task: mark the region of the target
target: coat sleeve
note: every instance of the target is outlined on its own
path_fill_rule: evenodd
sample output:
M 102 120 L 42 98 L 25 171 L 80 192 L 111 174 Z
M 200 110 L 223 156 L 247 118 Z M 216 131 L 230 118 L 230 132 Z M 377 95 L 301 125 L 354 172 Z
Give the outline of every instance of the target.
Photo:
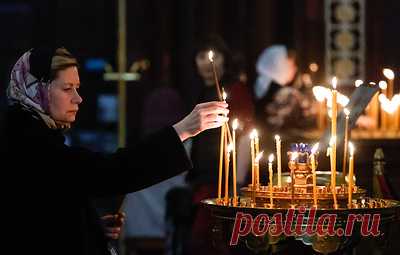
M 76 187 L 88 194 L 97 196 L 108 195 L 124 194 L 137 191 L 172 177 L 182 172 L 192 168 L 192 164 L 180 139 L 173 127 L 168 127 L 157 132 L 147 137 L 133 147 L 121 149 L 112 154 L 105 154 L 97 153 L 84 149 L 64 146 L 61 154 L 67 156 L 70 168 L 78 168 L 82 171 L 82 175 L 74 175 L 83 177 L 75 181 Z

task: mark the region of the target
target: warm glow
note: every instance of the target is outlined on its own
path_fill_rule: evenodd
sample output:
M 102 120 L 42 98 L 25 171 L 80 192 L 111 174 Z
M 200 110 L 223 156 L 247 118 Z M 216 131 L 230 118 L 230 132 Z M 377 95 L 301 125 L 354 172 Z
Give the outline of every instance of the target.
M 238 123 L 238 119 L 234 119 L 232 123 L 232 129 L 235 130 L 237 129 L 239 124 Z
M 261 153 L 258 153 L 255 159 L 255 163 L 256 161 L 258 163 L 262 157 L 263 155 L 263 151 L 259 152 Z
M 256 128 L 255 130 L 254 128 L 250 134 L 250 139 L 254 139 L 258 136 Z
M 355 82 L 355 87 L 359 87 L 360 86 L 364 83 L 363 80 L 357 79 Z
M 343 107 L 347 106 L 348 102 L 349 104 L 350 99 L 346 96 L 342 94 L 338 93 L 337 99 L 337 103 Z
M 279 135 L 275 135 L 275 139 L 277 143 L 278 142 L 281 140 Z
M 317 143 L 312 147 L 311 154 L 315 154 L 318 150 L 319 146 L 319 143 Z
M 313 93 L 317 101 L 322 102 L 327 98 L 327 94 L 329 93 L 329 89 L 326 88 L 321 86 L 314 86 L 312 90 L 313 90 Z
M 224 101 L 226 101 L 227 97 L 227 93 L 225 92 L 223 88 L 222 89 L 223 91 L 222 96 Z
M 390 114 L 394 114 L 400 104 L 400 95 L 396 94 L 392 99 L 393 100 L 389 100 L 384 94 L 380 94 L 378 98 L 381 105 L 381 108 L 386 112 Z
M 392 101 L 396 106 L 397 107 L 399 107 L 400 105 L 400 94 L 397 94 L 393 96 Z
M 391 69 L 385 68 L 384 67 L 383 72 L 384 75 L 387 79 L 392 80 L 393 80 L 395 75 L 394 74 L 394 73 Z
M 233 143 L 230 143 L 227 148 L 227 152 L 229 153 L 233 151 L 234 148 Z
M 298 156 L 298 152 L 292 152 L 291 155 L 291 161 L 297 160 L 296 159 Z
M 212 61 L 213 63 L 213 58 L 214 54 L 213 51 L 210 50 L 208 53 L 208 57 L 211 63 Z
M 274 154 L 270 154 L 268 158 L 269 163 L 272 163 L 274 160 Z
M 387 88 L 387 82 L 385 81 L 379 81 L 379 88 L 383 90 L 386 90 Z
M 254 138 L 258 138 L 258 133 L 256 129 L 253 130 L 254 134 Z
M 334 90 L 337 88 L 337 83 L 338 81 L 336 76 L 332 78 L 332 86 Z
M 313 72 L 317 72 L 319 68 L 317 64 L 316 63 L 312 63 L 309 65 L 309 69 Z
M 354 154 L 355 149 L 353 144 L 354 143 L 350 142 L 348 144 L 350 156 L 353 156 Z
M 346 108 L 344 108 L 343 111 L 347 118 L 350 114 L 350 111 Z
M 335 144 L 333 143 L 336 143 L 336 136 L 332 136 L 329 142 L 329 146 L 331 147 Z

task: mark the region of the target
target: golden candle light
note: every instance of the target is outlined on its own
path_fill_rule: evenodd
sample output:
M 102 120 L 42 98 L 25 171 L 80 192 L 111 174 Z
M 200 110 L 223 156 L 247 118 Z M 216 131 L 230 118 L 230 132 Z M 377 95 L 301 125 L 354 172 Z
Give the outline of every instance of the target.
M 348 207 L 351 208 L 352 206 L 352 202 L 353 184 L 354 166 L 354 150 L 355 150 L 353 145 L 350 141 L 348 145 L 349 147 L 349 167 L 348 192 Z
M 336 136 L 332 136 L 329 143 L 330 148 L 329 152 L 330 154 L 331 172 L 331 191 L 333 196 L 334 202 L 334 208 L 337 208 L 337 204 L 336 187 L 336 152 L 335 154 L 336 148 Z
M 336 91 L 337 83 L 337 79 L 338 78 L 334 77 L 332 79 L 332 88 L 333 86 L 332 95 L 332 115 L 331 130 L 331 134 L 332 136 L 336 136 L 337 130 L 337 89 Z
M 281 140 L 279 135 L 275 135 L 276 146 L 277 164 L 277 168 L 278 184 L 279 189 L 281 186 Z
M 254 141 L 255 151 L 255 155 L 258 155 L 259 153 L 259 139 L 257 130 L 253 130 L 255 131 L 254 134 Z M 258 164 L 256 165 L 255 166 L 255 175 L 256 181 L 255 179 L 256 185 L 259 185 L 260 181 L 259 183 L 259 164 Z
M 388 92 L 388 86 L 386 82 L 387 81 L 380 81 L 379 83 L 379 87 L 383 93 L 378 96 L 378 99 L 381 105 L 381 122 L 380 126 L 382 130 L 386 130 L 387 129 L 388 121 L 388 116 L 387 114 L 382 107 L 384 103 L 382 103 L 383 99 L 383 98 L 387 98 Z
M 393 96 L 392 101 L 393 102 L 395 107 L 394 122 L 393 126 L 394 130 L 399 131 L 400 119 L 400 94 L 397 94 Z
M 255 161 L 255 165 L 256 182 L 257 188 L 260 183 L 259 176 L 259 162 L 263 155 L 263 151 L 262 151 L 257 154 L 256 153 Z
M 268 158 L 269 178 L 269 185 L 270 199 L 270 203 L 271 209 L 273 206 L 273 181 L 272 183 L 273 177 L 273 169 L 272 165 L 274 160 L 274 155 L 272 154 L 270 154 Z
M 337 93 L 337 103 L 342 107 L 346 107 L 348 104 L 350 100 L 348 97 L 340 93 Z
M 384 76 L 388 79 L 389 83 L 388 82 L 387 96 L 390 100 L 393 96 L 394 88 L 394 80 L 395 76 L 393 71 L 391 69 L 385 68 L 384 67 L 383 71 L 382 71 Z
M 311 163 L 312 167 L 313 185 L 313 193 L 314 207 L 317 207 L 317 201 L 318 203 L 317 196 L 317 192 L 316 175 L 316 168 L 315 155 L 318 150 L 319 144 L 320 143 L 316 143 L 312 148 L 311 153 Z
M 225 130 L 226 126 L 222 124 L 221 129 L 220 148 L 220 156 L 219 163 L 218 182 L 218 197 L 219 201 L 221 199 L 222 187 L 222 172 L 224 155 L 225 147 Z
M 252 186 L 254 189 L 255 185 L 255 180 L 254 163 L 255 157 L 254 142 L 255 134 L 256 130 L 254 130 L 250 133 L 250 137 L 251 143 L 250 141 L 251 151 L 251 164 L 252 180 Z
M 236 131 L 238 127 L 238 120 L 236 119 L 234 119 L 232 123 L 233 137 L 233 148 L 232 157 L 233 163 L 232 161 L 233 171 L 233 202 L 236 207 L 237 199 L 237 171 L 236 152 Z
M 219 83 L 219 80 L 215 65 L 214 60 L 214 53 L 211 49 L 208 53 L 209 61 L 210 61 L 212 65 L 213 71 L 217 93 L 219 100 L 222 100 L 222 95 Z
M 331 134 L 333 139 L 333 143 L 331 147 L 332 149 L 331 154 L 332 158 L 331 165 L 331 170 L 333 178 L 332 179 L 333 181 L 332 186 L 332 190 L 334 198 L 334 204 L 335 208 L 337 207 L 336 190 L 336 150 L 337 122 L 337 89 L 336 91 L 337 83 L 337 78 L 333 76 L 332 81 L 332 88 L 333 86 L 332 95 L 332 117 Z
M 293 205 L 294 195 L 294 171 L 295 167 L 290 167 L 289 165 L 291 172 L 290 171 L 291 187 L 291 202 Z M 296 163 L 296 160 L 298 156 L 298 152 L 296 151 L 291 153 L 290 161 L 294 164 Z
M 227 147 L 225 163 L 225 203 L 228 204 L 229 200 L 229 169 L 230 157 L 230 153 L 231 153 L 233 149 L 233 145 L 232 143 L 227 146 Z
M 360 87 L 364 82 L 362 80 L 358 79 L 355 81 L 355 87 Z
M 348 145 L 348 140 L 349 132 L 348 127 L 350 111 L 346 108 L 344 108 L 345 119 L 345 123 L 344 140 L 344 148 L 343 157 L 342 172 L 345 177 L 346 175 L 347 155 Z
M 223 91 L 222 95 L 223 101 L 226 101 L 227 97 L 227 93 L 225 92 L 223 87 L 222 86 L 222 91 Z
M 315 97 L 319 104 L 318 111 L 318 119 L 317 124 L 318 130 L 324 130 L 326 125 L 326 97 L 327 89 L 321 86 L 314 86 L 313 89 L 313 93 Z

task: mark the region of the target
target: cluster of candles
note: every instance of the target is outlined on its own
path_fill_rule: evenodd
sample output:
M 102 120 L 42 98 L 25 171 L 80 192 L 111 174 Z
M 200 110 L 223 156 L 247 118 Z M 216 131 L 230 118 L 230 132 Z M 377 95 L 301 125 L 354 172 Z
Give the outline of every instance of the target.
M 237 182 L 236 178 L 237 172 L 236 147 L 236 131 L 239 125 L 238 119 L 232 121 L 232 133 L 227 122 L 221 128 L 220 151 L 220 156 L 218 169 L 218 201 L 222 201 L 227 205 L 229 204 L 229 183 L 230 161 L 232 155 L 233 189 L 233 205 L 236 206 L 238 202 L 237 189 Z M 331 139 L 328 150 L 331 164 L 331 188 L 334 200 L 334 205 L 337 209 L 336 186 L 336 142 L 337 122 L 338 100 L 338 93 L 336 89 L 337 79 L 335 76 L 332 80 L 333 89 L 331 92 L 331 100 L 330 104 L 332 108 L 331 120 Z M 254 191 L 260 187 L 260 170 L 259 163 L 263 155 L 263 151 L 260 152 L 260 146 L 258 132 L 254 129 L 250 134 L 251 166 L 252 182 L 251 186 Z M 344 156 L 347 160 L 347 150 L 348 144 L 350 144 L 349 173 L 349 206 L 351 206 L 351 198 L 353 190 L 354 158 L 354 146 L 347 141 L 349 111 L 344 109 L 346 117 L 345 134 L 345 151 Z M 279 135 L 275 135 L 277 162 L 277 171 L 278 177 L 277 186 L 280 188 L 282 184 L 281 145 L 281 139 Z M 210 50 L 208 56 L 212 65 L 216 88 L 219 100 L 225 101 L 227 97 L 226 93 L 220 88 L 218 74 L 213 59 L 214 53 Z M 317 206 L 316 165 L 315 155 L 318 149 L 318 142 L 313 148 L 310 155 L 313 175 L 313 187 L 314 205 Z M 270 199 L 270 204 L 273 208 L 273 168 L 274 154 L 270 154 L 268 158 L 269 187 Z M 222 200 L 222 189 L 223 167 L 225 171 L 225 190 L 224 199 Z M 347 105 L 348 100 L 339 94 L 342 101 L 344 101 L 343 105 Z M 297 160 L 295 156 L 290 160 Z M 299 154 L 293 153 L 292 156 Z
M 366 113 L 376 124 L 376 128 L 384 131 L 391 130 L 400 131 L 400 93 L 394 95 L 394 80 L 395 76 L 393 70 L 385 68 L 382 72 L 388 81 L 388 82 L 383 80 L 379 81 L 378 85 L 380 89 L 372 99 L 366 109 Z M 321 86 L 313 86 L 313 93 L 316 99 L 319 103 L 317 125 L 319 130 L 325 129 L 326 125 L 327 108 L 332 108 L 333 91 L 331 89 Z M 348 97 L 337 92 L 337 101 L 341 107 L 346 107 L 349 101 Z M 364 84 L 364 81 L 360 80 L 356 80 L 354 86 L 358 87 Z M 376 82 L 369 82 L 369 86 L 376 86 Z

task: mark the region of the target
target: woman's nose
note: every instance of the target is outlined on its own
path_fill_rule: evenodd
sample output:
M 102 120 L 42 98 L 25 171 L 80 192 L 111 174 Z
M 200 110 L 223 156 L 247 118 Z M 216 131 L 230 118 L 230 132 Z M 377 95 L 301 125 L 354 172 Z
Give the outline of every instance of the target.
M 78 91 L 75 90 L 72 100 L 72 101 L 74 104 L 78 104 L 82 103 L 83 99 L 82 98 L 79 94 Z

